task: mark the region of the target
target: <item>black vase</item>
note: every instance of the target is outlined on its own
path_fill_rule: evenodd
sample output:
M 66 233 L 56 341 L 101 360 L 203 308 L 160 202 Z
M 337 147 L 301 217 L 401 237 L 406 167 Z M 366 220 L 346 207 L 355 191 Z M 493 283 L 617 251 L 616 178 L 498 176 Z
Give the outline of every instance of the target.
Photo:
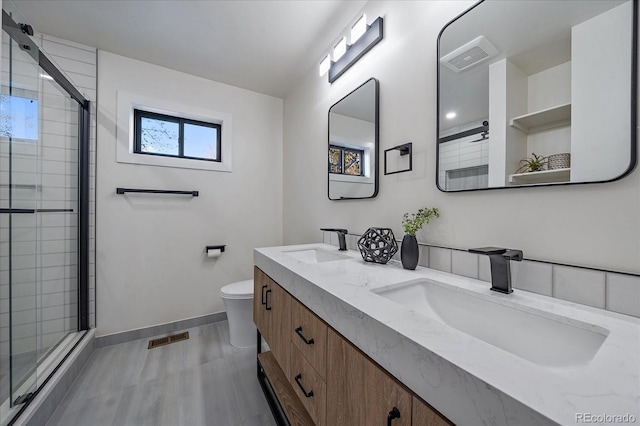
M 402 264 L 405 269 L 415 270 L 417 266 L 419 257 L 419 250 L 417 240 L 415 236 L 409 235 L 404 235 L 401 246 L 401 260 Z

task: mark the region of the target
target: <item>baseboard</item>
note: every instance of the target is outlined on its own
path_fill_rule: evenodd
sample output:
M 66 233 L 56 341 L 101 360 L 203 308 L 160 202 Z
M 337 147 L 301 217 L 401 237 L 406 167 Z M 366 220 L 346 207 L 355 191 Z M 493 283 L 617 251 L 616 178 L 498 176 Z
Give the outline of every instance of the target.
M 228 318 L 225 311 L 218 313 L 187 319 L 134 330 L 97 337 L 95 339 L 95 348 L 99 348 L 113 345 L 157 336 L 217 322 L 224 321 Z

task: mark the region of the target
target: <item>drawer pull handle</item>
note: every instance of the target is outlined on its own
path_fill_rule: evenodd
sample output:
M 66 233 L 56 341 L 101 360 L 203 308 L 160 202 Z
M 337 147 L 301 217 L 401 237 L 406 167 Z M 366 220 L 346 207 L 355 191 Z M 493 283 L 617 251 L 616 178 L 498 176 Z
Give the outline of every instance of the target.
M 272 290 L 270 289 L 268 289 L 265 293 L 265 306 L 266 310 L 272 310 L 272 308 L 273 307 L 269 306 L 269 294 L 270 294 Z
M 312 338 L 308 340 L 305 337 L 302 333 L 302 328 L 301 326 L 297 328 L 296 327 L 295 331 L 302 340 L 308 345 L 313 345 L 314 343 L 314 339 Z
M 267 289 L 268 286 L 267 285 L 263 285 L 261 288 L 261 305 L 265 305 L 266 304 L 265 297 L 265 291 L 263 290 Z
M 393 420 L 401 417 L 400 412 L 397 407 L 393 407 L 391 411 L 388 414 L 387 422 L 387 426 L 391 426 Z
M 299 387 L 302 391 L 305 396 L 305 397 L 309 398 L 314 396 L 314 394 L 313 390 L 312 390 L 308 392 L 306 391 L 300 382 L 302 376 L 300 375 L 302 374 L 298 374 L 294 379 Z

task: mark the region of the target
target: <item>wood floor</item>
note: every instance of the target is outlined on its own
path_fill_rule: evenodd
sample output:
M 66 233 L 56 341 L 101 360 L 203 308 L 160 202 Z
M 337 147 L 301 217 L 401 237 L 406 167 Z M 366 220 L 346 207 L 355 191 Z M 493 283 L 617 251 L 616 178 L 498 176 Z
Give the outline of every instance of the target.
M 165 426 L 269 426 L 275 423 L 256 377 L 256 348 L 238 349 L 229 344 L 228 325 L 225 321 L 186 330 L 191 337 L 187 340 L 147 350 L 148 339 L 96 349 L 82 372 L 48 422 L 47 426 L 99 426 L 114 425 L 141 426 L 146 425 Z

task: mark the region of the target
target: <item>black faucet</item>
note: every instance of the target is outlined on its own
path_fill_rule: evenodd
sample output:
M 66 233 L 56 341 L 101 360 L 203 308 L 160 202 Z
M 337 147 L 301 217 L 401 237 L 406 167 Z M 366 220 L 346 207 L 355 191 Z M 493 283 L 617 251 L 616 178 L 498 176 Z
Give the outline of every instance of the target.
M 511 260 L 522 261 L 523 257 L 523 252 L 520 250 L 511 250 L 502 248 L 490 247 L 482 247 L 484 248 L 469 249 L 469 253 L 474 253 L 488 255 L 490 260 L 492 285 L 491 290 L 503 293 L 508 294 L 513 292 L 512 288 L 511 279 L 510 262 Z
M 347 251 L 346 242 L 346 241 L 345 237 L 348 232 L 348 230 L 346 229 L 330 228 L 321 228 L 320 230 L 322 231 L 337 232 L 338 236 L 339 244 L 339 251 Z

